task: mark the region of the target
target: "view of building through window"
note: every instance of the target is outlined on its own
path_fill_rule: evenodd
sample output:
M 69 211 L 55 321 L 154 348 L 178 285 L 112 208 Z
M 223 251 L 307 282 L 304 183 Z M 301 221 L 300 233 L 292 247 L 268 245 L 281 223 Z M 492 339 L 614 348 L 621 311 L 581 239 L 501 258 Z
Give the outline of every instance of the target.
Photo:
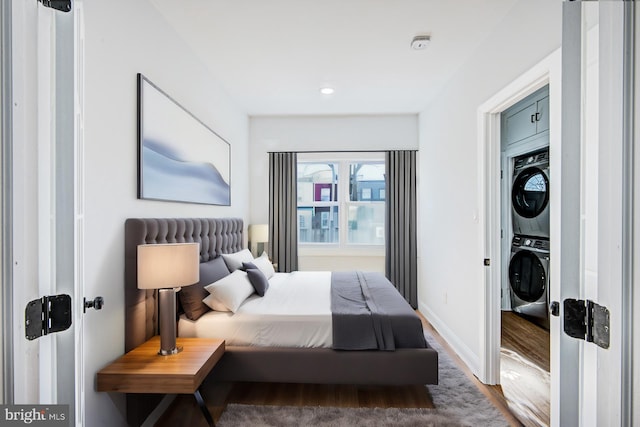
M 298 162 L 298 170 L 297 179 L 299 243 L 351 244 L 380 245 L 384 244 L 385 194 L 385 165 L 383 161 L 343 161 L 330 162 Z

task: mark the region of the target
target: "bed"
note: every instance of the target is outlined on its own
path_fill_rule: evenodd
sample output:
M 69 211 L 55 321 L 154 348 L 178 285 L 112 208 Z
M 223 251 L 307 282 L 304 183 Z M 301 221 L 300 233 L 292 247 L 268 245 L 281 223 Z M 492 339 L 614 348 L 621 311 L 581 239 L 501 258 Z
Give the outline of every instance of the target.
M 329 332 L 325 331 L 317 334 L 325 337 L 325 345 L 316 342 L 308 346 L 292 345 L 238 345 L 229 337 L 225 354 L 212 373 L 212 380 L 235 382 L 239 381 L 326 384 L 391 385 L 438 384 L 438 356 L 436 351 L 427 345 L 415 348 L 411 345 L 391 345 L 384 349 L 335 350 L 331 338 L 327 343 L 326 336 Z M 137 289 L 137 244 L 200 242 L 201 282 L 208 280 L 209 270 L 224 254 L 233 254 L 243 250 L 243 220 L 236 218 L 182 218 L 178 219 L 158 218 L 130 218 L 125 224 L 125 347 L 128 352 L 158 333 L 156 295 L 153 291 Z M 179 294 L 183 313 L 178 324 L 179 336 L 197 336 L 198 323 L 212 317 L 229 318 L 236 315 L 205 310 L 194 320 L 189 320 L 185 314 L 191 309 L 190 304 L 199 304 L 208 293 L 196 285 L 183 288 Z M 275 293 L 279 287 L 275 284 L 280 280 L 289 281 L 277 272 L 269 281 Z M 361 279 L 367 282 L 377 280 L 372 275 Z M 320 315 L 335 317 L 320 308 Z M 243 304 L 248 306 L 250 301 L 258 299 L 252 296 Z M 395 329 L 404 329 L 399 323 Z M 194 295 L 187 295 L 187 289 Z

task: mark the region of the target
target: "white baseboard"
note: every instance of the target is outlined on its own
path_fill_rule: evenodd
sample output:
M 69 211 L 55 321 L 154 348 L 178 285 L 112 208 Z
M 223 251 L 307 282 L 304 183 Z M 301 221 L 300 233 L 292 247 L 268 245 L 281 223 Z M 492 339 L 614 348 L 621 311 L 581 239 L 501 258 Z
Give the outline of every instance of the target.
M 419 310 L 439 334 L 462 360 L 476 377 L 479 377 L 479 357 L 468 348 L 462 340 L 450 329 L 446 325 L 429 307 L 421 302 L 418 305 Z

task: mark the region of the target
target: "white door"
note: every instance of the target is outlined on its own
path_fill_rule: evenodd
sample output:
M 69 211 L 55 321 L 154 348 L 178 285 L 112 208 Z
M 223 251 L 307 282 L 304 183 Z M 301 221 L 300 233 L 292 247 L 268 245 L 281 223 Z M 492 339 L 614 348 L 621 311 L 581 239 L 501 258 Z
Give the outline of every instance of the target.
M 550 86 L 552 111 L 561 111 L 560 121 L 552 113 L 550 146 L 551 168 L 555 170 L 551 206 L 551 274 L 550 297 L 559 304 L 558 316 L 551 316 L 551 422 L 552 426 L 632 425 L 630 407 L 640 399 L 632 399 L 631 387 L 632 341 L 632 298 L 631 221 L 632 192 L 631 132 L 629 112 L 622 107 L 633 105 L 629 80 L 634 77 L 624 68 L 633 58 L 623 56 L 633 37 L 631 16 L 636 2 L 617 1 L 600 2 L 563 1 L 563 29 L 561 67 L 555 67 L 555 53 L 506 88 L 505 93 L 527 94 L 547 81 Z M 502 92 L 480 107 L 479 126 L 484 156 L 481 168 L 488 192 L 479 198 L 485 201 L 487 217 L 483 246 L 488 259 L 499 260 L 499 204 L 495 195 L 499 194 L 499 181 L 495 173 L 499 150 L 497 134 L 499 113 L 512 103 Z M 610 342 L 608 350 L 564 334 L 563 301 L 570 298 L 594 301 L 610 310 Z M 498 380 L 499 352 L 499 266 L 486 270 L 485 314 L 484 359 L 481 380 L 493 384 Z M 636 375 L 636 390 L 640 385 L 640 375 Z
M 46 8 L 36 1 L 13 0 L 2 5 L 11 12 L 11 85 L 12 125 L 11 136 L 12 159 L 3 161 L 3 167 L 11 167 L 11 237 L 11 249 L 12 330 L 11 375 L 6 402 L 21 404 L 68 404 L 70 425 L 82 423 L 82 402 L 79 396 L 77 372 L 81 372 L 75 350 L 80 349 L 82 303 L 78 297 L 78 281 L 76 277 L 75 158 L 75 111 L 74 14 L 60 12 Z M 71 297 L 72 326 L 67 330 L 30 340 L 25 337 L 25 307 L 29 301 L 56 294 L 66 294 Z
M 579 349 L 579 359 L 569 360 L 562 358 L 559 362 L 563 376 L 570 370 L 572 377 L 576 370 L 570 366 L 579 366 L 578 378 L 573 378 L 579 401 L 579 426 L 631 425 L 631 392 L 629 376 L 632 361 L 630 341 L 631 329 L 631 233 L 632 167 L 630 122 L 626 110 L 632 93 L 625 68 L 634 57 L 625 57 L 625 46 L 633 32 L 629 18 L 634 2 L 608 1 L 604 2 L 564 2 L 563 33 L 568 42 L 563 39 L 563 165 L 578 161 L 581 169 L 579 191 L 573 198 L 578 202 L 578 212 L 563 204 L 562 233 L 578 226 L 581 238 L 580 246 L 577 252 L 564 254 L 568 263 L 562 263 L 561 268 L 569 266 L 569 272 L 562 271 L 562 299 L 571 298 L 592 301 L 609 309 L 609 343 L 600 345 L 563 336 L 563 342 Z M 552 391 L 552 413 L 554 425 L 576 425 L 575 420 L 568 424 L 561 394 L 554 396 Z M 571 176 L 565 186 L 563 181 L 563 198 L 570 193 Z M 577 260 L 579 272 L 571 267 Z M 565 328 L 568 323 L 565 315 L 562 323 Z
M 11 28 L 5 22 L 8 18 L 10 9 L 7 8 L 5 3 L 0 3 L 0 142 L 0 158 L 6 158 L 5 151 L 7 138 L 5 132 L 11 128 L 4 123 L 11 117 L 7 114 L 11 110 L 10 91 L 10 84 L 5 78 L 7 77 L 8 57 L 10 38 L 4 33 Z M 7 266 L 12 264 L 5 257 L 7 252 L 5 248 L 6 234 L 5 220 L 7 216 L 4 207 L 0 209 L 0 280 L 2 284 L 0 295 L 0 330 L 3 338 L 0 344 L 0 366 L 5 366 L 5 353 L 10 347 L 7 340 L 11 338 L 12 332 L 7 317 L 12 313 L 8 309 L 10 305 L 5 290 L 9 290 L 9 281 L 5 280 Z M 8 193 L 4 185 L 4 173 L 7 169 L 0 160 L 0 175 L 2 183 L 0 187 L 0 195 L 1 205 L 5 206 L 5 198 Z M 5 392 L 7 376 L 4 369 L 0 369 L 0 401 L 5 402 Z

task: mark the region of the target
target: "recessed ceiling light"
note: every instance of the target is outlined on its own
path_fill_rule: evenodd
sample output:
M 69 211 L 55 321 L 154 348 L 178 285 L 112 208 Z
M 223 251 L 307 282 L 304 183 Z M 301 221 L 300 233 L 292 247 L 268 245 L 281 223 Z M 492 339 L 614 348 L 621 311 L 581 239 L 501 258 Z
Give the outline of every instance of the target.
M 331 87 L 321 87 L 320 89 L 320 93 L 324 95 L 331 95 L 335 93 L 335 89 Z

